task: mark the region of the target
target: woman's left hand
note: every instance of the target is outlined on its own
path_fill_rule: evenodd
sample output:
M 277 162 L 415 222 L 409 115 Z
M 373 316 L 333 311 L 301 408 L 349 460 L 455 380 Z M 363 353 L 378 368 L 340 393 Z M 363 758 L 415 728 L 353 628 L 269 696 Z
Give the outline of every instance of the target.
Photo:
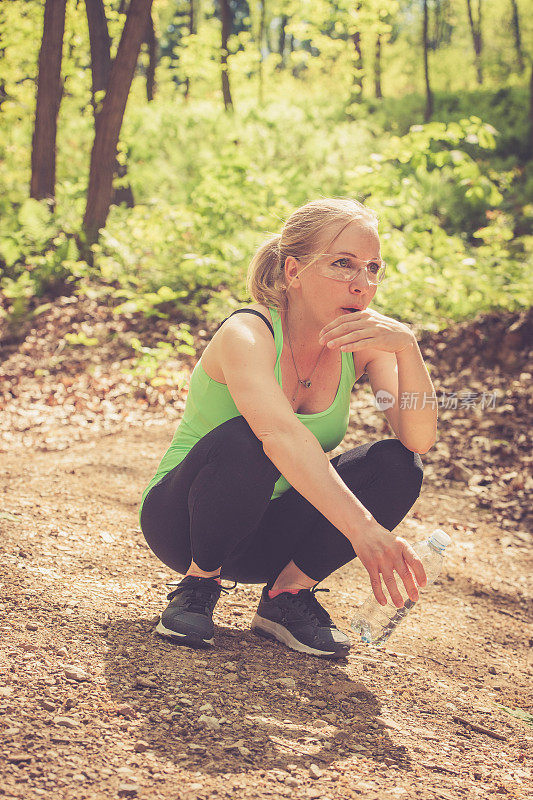
M 394 319 L 381 314 L 374 310 L 367 309 L 341 315 L 324 327 L 320 334 L 319 343 L 325 345 L 330 349 L 337 347 L 344 351 L 354 351 L 369 348 L 373 348 L 393 353 L 406 349 L 416 341 L 413 333 L 408 326 Z

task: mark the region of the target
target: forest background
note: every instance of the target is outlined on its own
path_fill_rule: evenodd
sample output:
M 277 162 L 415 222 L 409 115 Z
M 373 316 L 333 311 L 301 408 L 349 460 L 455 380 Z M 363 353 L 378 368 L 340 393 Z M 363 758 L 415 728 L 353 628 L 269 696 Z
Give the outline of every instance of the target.
M 326 0 L 207 1 L 140 0 L 105 2 L 11 0 L 1 5 L 0 112 L 0 283 L 3 323 L 15 338 L 60 295 L 86 296 L 107 304 L 116 316 L 173 319 L 173 342 L 192 355 L 191 322 L 216 323 L 246 300 L 246 269 L 256 246 L 298 206 L 318 196 L 350 196 L 366 202 L 379 214 L 383 256 L 390 266 L 374 307 L 433 331 L 482 311 L 529 307 L 533 204 L 531 66 L 533 23 L 518 0 L 451 0 L 330 2 Z M 144 350 L 136 337 L 130 344 L 156 371 L 170 353 L 165 342 Z M 91 347 L 96 340 L 72 333 L 69 346 Z

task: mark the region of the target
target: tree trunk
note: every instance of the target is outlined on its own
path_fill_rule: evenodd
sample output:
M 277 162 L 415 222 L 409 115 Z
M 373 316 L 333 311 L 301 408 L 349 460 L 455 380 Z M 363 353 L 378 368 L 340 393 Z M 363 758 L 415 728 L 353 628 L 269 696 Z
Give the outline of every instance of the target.
M 426 94 L 426 105 L 424 118 L 426 122 L 431 119 L 433 112 L 433 95 L 431 90 L 430 81 L 428 55 L 428 0 L 423 0 L 423 40 L 424 62 L 424 70 Z
M 111 67 L 111 41 L 108 30 L 103 0 L 86 0 L 86 10 L 88 25 L 91 56 L 92 91 L 92 103 L 95 116 L 97 115 L 97 105 L 95 99 L 95 93 L 107 89 Z
M 196 20 L 195 17 L 195 0 L 189 0 L 189 36 L 195 33 Z M 184 98 L 186 101 L 189 97 L 190 91 L 190 78 L 186 77 L 185 81 Z
M 61 74 L 62 51 L 65 23 L 66 0 L 46 0 L 44 12 L 43 37 L 39 57 L 35 120 L 32 143 L 30 196 L 36 199 L 55 198 L 56 152 L 57 119 L 62 91 Z
M 477 7 L 477 19 L 474 20 L 471 0 L 466 0 L 470 28 L 472 36 L 475 58 L 477 81 L 478 85 L 483 85 L 482 62 L 482 23 L 481 0 L 478 0 Z
M 376 37 L 375 55 L 374 66 L 374 79 L 375 97 L 380 99 L 382 98 L 381 75 L 381 34 L 378 33 Z
M 155 81 L 155 73 L 158 54 L 158 42 L 156 37 L 152 14 L 150 14 L 148 22 L 145 41 L 147 45 L 149 60 L 146 75 L 146 89 L 148 102 L 153 101 L 154 97 Z
M 530 125 L 529 136 L 529 159 L 533 159 L 533 62 L 531 66 L 530 85 L 530 97 L 529 120 Z
M 227 62 L 228 53 L 227 46 L 228 39 L 231 33 L 232 25 L 231 8 L 230 10 L 229 0 L 220 0 L 222 28 L 221 51 L 221 75 L 222 91 L 225 110 L 233 110 L 233 105 L 231 95 L 228 69 Z
M 105 226 L 113 194 L 113 175 L 120 131 L 131 85 L 142 41 L 145 34 L 153 0 L 131 0 L 119 45 L 111 70 L 108 86 L 101 110 L 95 121 L 95 136 L 91 156 L 89 182 L 86 211 L 84 217 L 84 231 L 88 246 L 97 240 L 99 230 Z
M 264 33 L 265 29 L 266 7 L 266 0 L 260 0 L 260 21 L 258 38 L 259 60 L 259 73 L 258 96 L 258 102 L 261 107 L 263 105 L 264 95 L 264 74 L 263 53 Z
M 511 0 L 512 14 L 512 18 L 511 22 L 512 26 L 517 58 L 517 63 L 520 74 L 523 72 L 525 67 L 522 48 L 520 24 L 518 7 L 516 0 Z
M 279 35 L 278 52 L 280 57 L 280 61 L 278 65 L 278 69 L 281 70 L 285 68 L 286 64 L 285 46 L 286 36 L 286 26 L 288 22 L 288 15 L 281 15 Z
M 361 46 L 361 39 L 359 31 L 350 35 L 354 46 L 355 54 L 353 68 L 353 76 L 351 97 L 350 102 L 360 102 L 363 94 L 363 62 Z
M 111 70 L 111 40 L 109 36 L 103 0 L 86 0 L 86 10 L 88 23 L 91 58 L 92 86 L 92 95 L 91 99 L 96 129 L 96 122 L 102 106 L 95 99 L 96 92 L 107 91 Z M 111 204 L 117 205 L 124 203 L 131 209 L 135 204 L 131 186 L 128 184 L 116 187 Z M 127 174 L 127 165 L 115 161 L 114 172 L 119 178 L 124 178 Z

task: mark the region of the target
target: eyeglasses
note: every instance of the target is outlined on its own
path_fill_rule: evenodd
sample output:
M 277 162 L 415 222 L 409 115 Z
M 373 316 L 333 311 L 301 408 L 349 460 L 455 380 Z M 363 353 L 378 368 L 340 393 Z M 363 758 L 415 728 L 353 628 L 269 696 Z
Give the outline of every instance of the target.
M 365 269 L 368 282 L 372 285 L 378 285 L 383 280 L 386 269 L 386 263 L 381 259 L 372 259 L 366 260 L 343 257 L 330 261 L 335 256 L 332 254 L 323 254 L 320 259 L 316 262 L 318 273 L 331 279 L 343 282 L 351 282 L 357 277 L 362 269 Z M 296 258 L 297 262 L 303 259 Z

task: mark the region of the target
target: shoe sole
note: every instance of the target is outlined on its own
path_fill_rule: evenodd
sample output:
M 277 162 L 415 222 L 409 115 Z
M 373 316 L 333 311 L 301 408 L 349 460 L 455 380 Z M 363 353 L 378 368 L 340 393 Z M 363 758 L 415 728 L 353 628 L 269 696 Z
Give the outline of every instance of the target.
M 182 634 L 165 627 L 160 620 L 154 631 L 162 636 L 172 639 L 176 644 L 185 645 L 197 648 L 208 648 L 214 646 L 214 637 L 210 639 L 204 639 L 200 637 L 189 634 Z
M 311 655 L 332 659 L 346 657 L 349 653 L 350 648 L 346 644 L 346 648 L 343 652 L 335 651 L 325 651 L 316 649 L 302 643 L 293 636 L 288 629 L 279 624 L 267 619 L 261 617 L 256 613 L 251 623 L 251 628 L 252 632 L 266 639 L 280 642 L 295 651 Z

